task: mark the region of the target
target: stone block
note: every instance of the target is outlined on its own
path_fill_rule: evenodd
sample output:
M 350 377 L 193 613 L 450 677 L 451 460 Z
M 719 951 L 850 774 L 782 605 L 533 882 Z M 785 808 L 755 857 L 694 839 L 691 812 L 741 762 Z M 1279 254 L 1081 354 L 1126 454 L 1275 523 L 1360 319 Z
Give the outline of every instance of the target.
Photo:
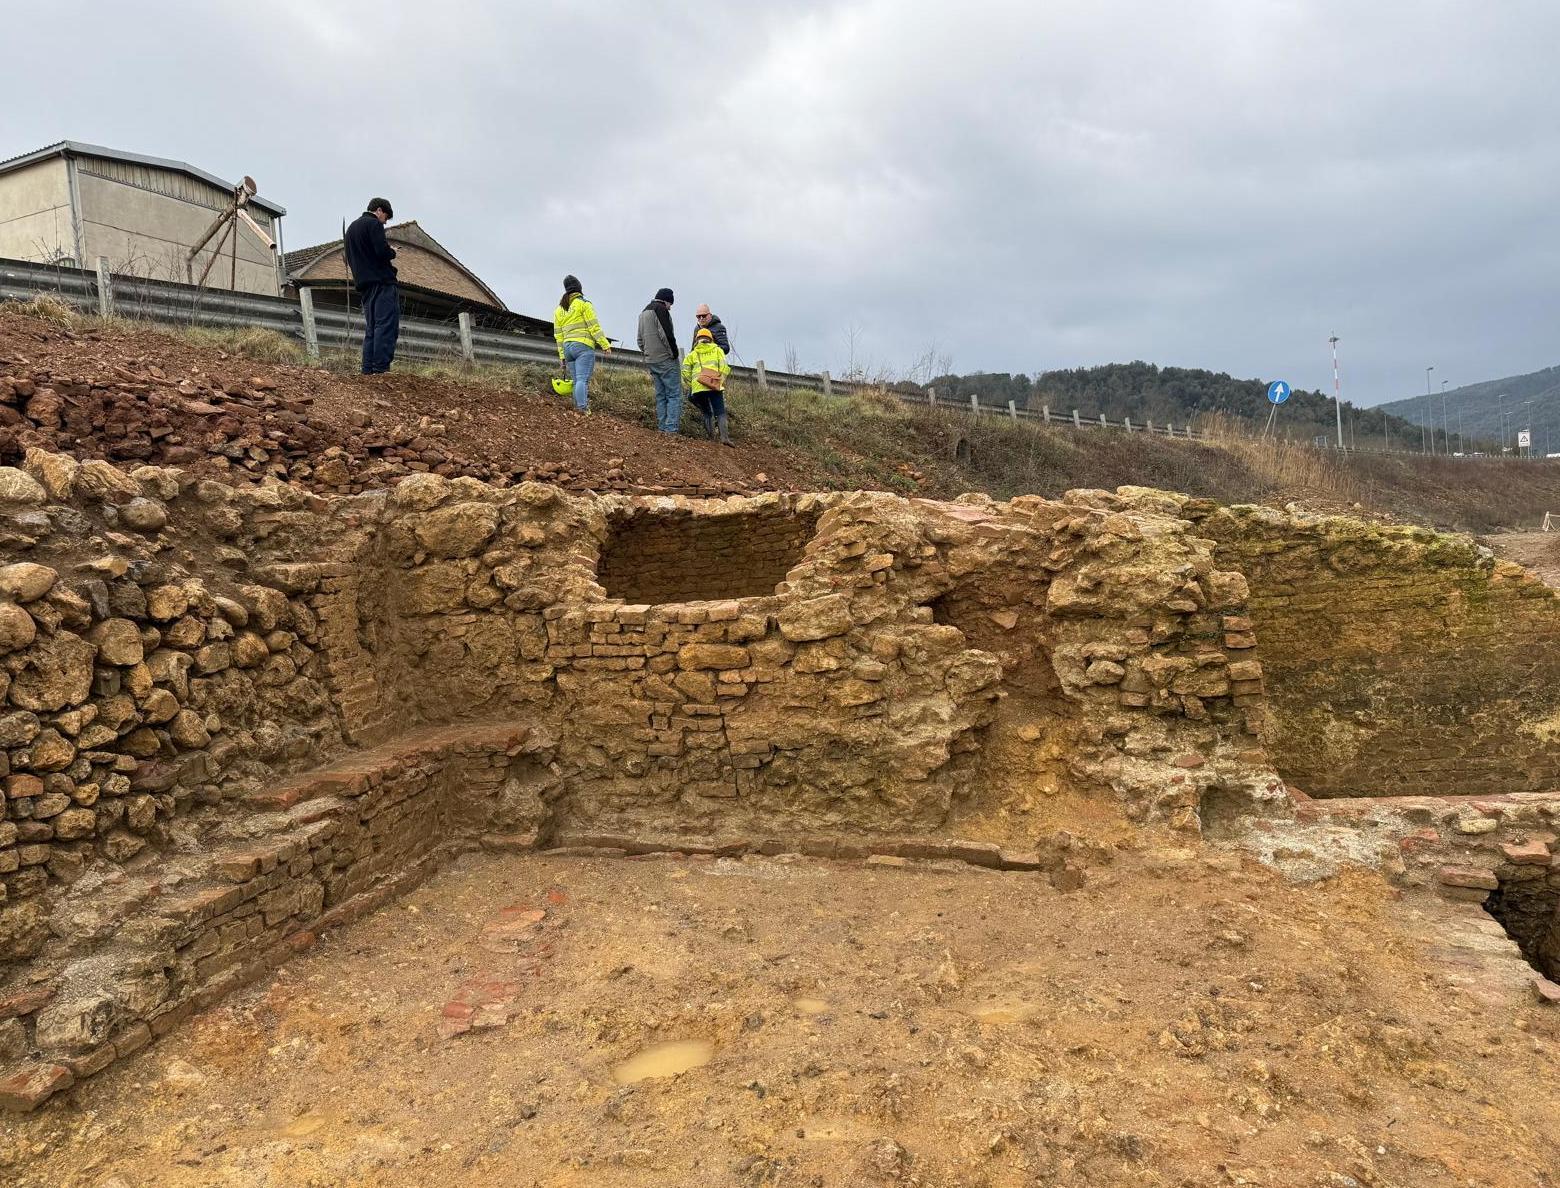
M 726 644 L 712 644 L 696 643 L 684 646 L 677 654 L 677 665 L 684 670 L 728 670 L 745 668 L 751 663 L 751 656 L 748 648 Z
M 1499 881 L 1492 870 L 1469 867 L 1443 866 L 1438 872 L 1438 880 L 1443 886 L 1490 890 L 1499 888 Z
M 849 597 L 844 594 L 831 594 L 786 606 L 778 615 L 778 625 L 782 635 L 793 642 L 816 641 L 845 634 L 852 625 Z

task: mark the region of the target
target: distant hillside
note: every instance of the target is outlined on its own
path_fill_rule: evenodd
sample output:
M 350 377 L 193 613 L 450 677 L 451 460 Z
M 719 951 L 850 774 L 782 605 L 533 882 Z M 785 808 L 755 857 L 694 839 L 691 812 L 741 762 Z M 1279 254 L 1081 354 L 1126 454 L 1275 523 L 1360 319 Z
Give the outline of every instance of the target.
M 1001 404 L 1013 399 L 1021 408 L 1047 406 L 1064 417 L 1076 408 L 1084 417 L 1097 418 L 1102 413 L 1115 421 L 1127 416 L 1138 422 L 1186 424 L 1198 418 L 1217 414 L 1265 424 L 1271 409 L 1266 397 L 1268 381 L 1236 379 L 1228 374 L 1196 369 L 1165 367 L 1138 362 L 1045 372 L 1032 381 L 1027 375 L 998 374 L 948 375 L 930 381 L 938 392 L 960 400 L 975 392 L 986 402 Z M 1296 390 L 1280 409 L 1276 425 L 1281 435 L 1297 440 L 1337 433 L 1332 396 L 1322 392 Z M 1377 409 L 1358 408 L 1343 402 L 1344 433 L 1349 444 L 1385 445 L 1384 428 L 1395 446 L 1417 445 L 1422 435 L 1418 424 Z
M 1560 451 L 1560 365 L 1531 373 L 1449 389 L 1443 399 L 1439 391 L 1427 399 L 1423 394 L 1385 404 L 1379 407 L 1418 425 L 1433 424 L 1440 435 L 1449 425 L 1455 451 L 1459 427 L 1467 440 L 1482 438 L 1492 443 L 1500 439 L 1502 432 L 1501 410 L 1505 412 L 1504 437 L 1508 448 L 1515 448 L 1517 430 L 1527 427 L 1531 416 L 1534 452 L 1542 454 Z

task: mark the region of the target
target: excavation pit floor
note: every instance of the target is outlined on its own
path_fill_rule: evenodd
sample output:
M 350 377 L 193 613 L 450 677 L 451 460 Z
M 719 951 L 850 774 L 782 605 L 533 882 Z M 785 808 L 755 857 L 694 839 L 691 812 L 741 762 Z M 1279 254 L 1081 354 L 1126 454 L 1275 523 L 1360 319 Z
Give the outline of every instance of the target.
M 0 1183 L 21 1186 L 561 1186 L 911 1184 L 965 1188 L 1107 1185 L 1538 1186 L 1560 1185 L 1560 1012 L 1502 983 L 1471 993 L 1447 979 L 1443 925 L 1466 905 L 1406 901 L 1366 872 L 1298 886 L 1232 853 L 1141 844 L 1089 869 L 1086 886 L 1063 894 L 1041 876 L 931 863 L 900 867 L 782 857 L 726 859 L 468 855 L 360 923 L 330 933 L 280 971 L 32 1115 L 0 1119 Z

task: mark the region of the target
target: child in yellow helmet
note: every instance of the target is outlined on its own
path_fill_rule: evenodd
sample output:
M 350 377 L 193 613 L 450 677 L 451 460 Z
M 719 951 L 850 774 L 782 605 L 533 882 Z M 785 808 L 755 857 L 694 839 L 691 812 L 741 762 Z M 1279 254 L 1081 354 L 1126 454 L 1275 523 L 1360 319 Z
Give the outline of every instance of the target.
M 713 333 L 708 328 L 701 328 L 696 332 L 693 347 L 682 362 L 683 383 L 689 388 L 691 402 L 700 409 L 707 436 L 714 438 L 717 428 L 721 444 L 731 446 L 724 400 L 724 388 L 731 369 L 724 352 L 715 342 Z

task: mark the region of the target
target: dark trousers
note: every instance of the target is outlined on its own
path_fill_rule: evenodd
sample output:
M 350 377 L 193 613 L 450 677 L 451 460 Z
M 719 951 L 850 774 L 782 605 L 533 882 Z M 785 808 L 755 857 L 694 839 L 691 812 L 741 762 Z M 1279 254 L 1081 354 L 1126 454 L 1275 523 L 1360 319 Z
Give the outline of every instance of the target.
M 690 396 L 691 401 L 700 411 L 705 416 L 719 416 L 725 414 L 724 392 L 718 390 L 695 391 Z
M 362 373 L 366 375 L 389 372 L 399 334 L 400 312 L 398 286 L 394 283 L 368 285 L 360 290 L 365 325 L 362 355 Z

